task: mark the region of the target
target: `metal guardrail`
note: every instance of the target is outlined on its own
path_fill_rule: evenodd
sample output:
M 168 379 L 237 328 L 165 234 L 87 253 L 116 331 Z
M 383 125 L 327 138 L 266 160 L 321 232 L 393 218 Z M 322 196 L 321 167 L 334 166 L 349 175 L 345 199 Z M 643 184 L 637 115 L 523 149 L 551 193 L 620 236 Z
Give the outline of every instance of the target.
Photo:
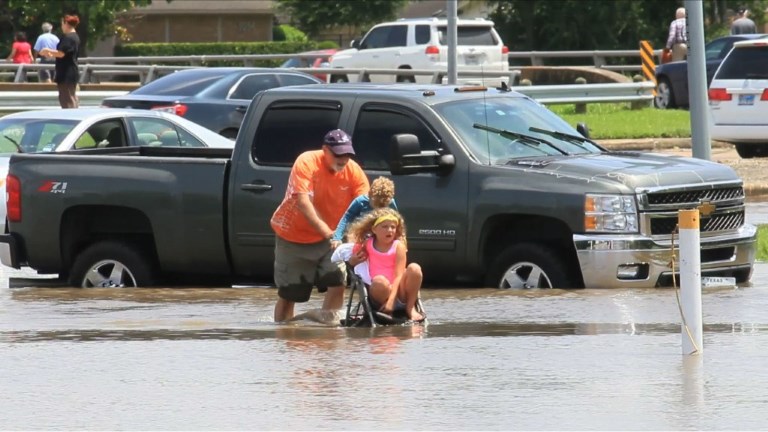
M 542 86 L 512 86 L 511 90 L 519 92 L 531 97 L 544 104 L 565 104 L 611 102 L 650 102 L 653 98 L 652 90 L 656 86 L 651 82 L 637 82 L 633 83 L 599 84 L 554 85 Z M 5 91 L 0 93 L 0 112 L 10 112 L 40 109 L 51 109 L 59 107 L 57 91 Z M 128 91 L 79 91 L 80 107 L 98 107 L 104 98 L 123 95 Z
M 257 61 L 274 60 L 285 60 L 293 58 L 316 58 L 318 55 L 296 54 L 262 54 L 258 55 L 203 55 L 181 56 L 137 56 L 85 57 L 78 59 L 81 66 L 89 65 L 86 71 L 92 71 L 85 79 L 91 79 L 91 76 L 123 74 L 132 70 L 123 67 L 132 64 L 139 66 L 155 66 L 159 68 L 167 67 L 179 69 L 185 66 L 193 67 L 206 65 L 207 63 L 220 61 L 239 62 L 244 66 L 251 67 L 255 65 Z M 641 67 L 640 63 L 633 65 L 612 65 L 607 63 L 609 58 L 629 58 L 640 57 L 639 47 L 637 50 L 550 51 L 509 52 L 508 59 L 528 59 L 532 66 L 544 66 L 544 59 L 563 58 L 592 58 L 592 65 L 582 65 L 617 71 L 639 71 Z M 52 69 L 53 65 L 45 64 L 37 64 L 19 65 L 4 61 L 0 61 L 0 75 L 7 75 L 9 70 L 14 72 L 14 82 L 22 82 L 23 71 L 36 71 L 40 69 Z M 660 62 L 662 50 L 655 50 L 654 54 Z M 142 76 L 141 82 L 149 82 Z M 175 64 L 180 66 L 167 65 L 167 63 Z M 155 69 L 157 73 L 163 69 Z M 104 69 L 100 66 L 109 66 Z

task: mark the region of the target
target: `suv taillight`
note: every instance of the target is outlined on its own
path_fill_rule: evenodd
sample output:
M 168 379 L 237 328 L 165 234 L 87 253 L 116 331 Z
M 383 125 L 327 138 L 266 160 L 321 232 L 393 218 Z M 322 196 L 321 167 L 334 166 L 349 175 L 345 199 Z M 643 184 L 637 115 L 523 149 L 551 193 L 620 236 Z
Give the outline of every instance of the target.
M 725 88 L 710 88 L 708 92 L 709 100 L 712 101 L 728 101 L 732 100 L 732 95 L 727 92 Z
M 9 174 L 6 179 L 7 209 L 7 218 L 9 222 L 21 222 L 21 188 L 19 179 L 15 176 Z
M 509 48 L 506 45 L 502 46 L 502 47 L 501 51 L 503 55 L 509 53 Z
M 762 93 L 760 100 L 763 101 L 768 101 L 768 88 L 766 88 Z
M 439 47 L 435 46 L 427 46 L 425 50 L 425 54 L 440 54 Z

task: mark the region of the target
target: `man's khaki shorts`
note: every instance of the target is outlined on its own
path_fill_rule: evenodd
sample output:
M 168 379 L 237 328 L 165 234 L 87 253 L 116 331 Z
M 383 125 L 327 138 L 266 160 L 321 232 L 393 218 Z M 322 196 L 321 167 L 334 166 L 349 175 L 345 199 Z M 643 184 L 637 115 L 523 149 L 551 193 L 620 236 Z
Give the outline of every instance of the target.
M 331 262 L 332 250 L 328 241 L 322 241 L 318 243 L 306 244 L 293 243 L 276 236 L 274 270 L 274 278 L 275 284 L 278 288 L 278 295 L 283 299 L 294 302 L 307 302 L 310 298 L 313 286 L 317 286 L 319 292 L 325 292 L 328 287 L 342 286 L 346 284 L 346 267 L 343 262 L 337 263 Z

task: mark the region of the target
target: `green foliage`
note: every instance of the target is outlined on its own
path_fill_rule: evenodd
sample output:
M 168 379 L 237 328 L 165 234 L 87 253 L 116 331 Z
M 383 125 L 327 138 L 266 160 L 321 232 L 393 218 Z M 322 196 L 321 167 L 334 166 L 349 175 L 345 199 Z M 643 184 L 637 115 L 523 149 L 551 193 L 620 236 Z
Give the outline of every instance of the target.
M 78 34 L 84 47 L 92 48 L 96 42 L 108 36 L 114 35 L 122 30 L 115 22 L 118 14 L 134 8 L 151 4 L 152 0 L 7 0 L 5 10 L 1 12 L 8 18 L 19 24 L 16 26 L 26 30 L 32 41 L 39 35 L 41 22 L 48 21 L 55 25 L 56 30 L 60 30 L 59 23 L 62 15 L 76 13 L 80 19 L 80 24 L 77 29 Z
M 637 47 L 640 40 L 650 40 L 654 48 L 664 48 L 670 22 L 674 19 L 675 9 L 683 5 L 683 0 L 609 0 L 493 0 L 496 10 L 490 15 L 509 50 L 518 51 L 541 50 L 546 51 L 630 49 Z M 751 17 L 761 29 L 764 21 L 763 14 L 755 12 L 765 10 L 768 5 L 768 0 L 704 0 L 705 39 L 710 40 L 728 33 L 730 25 L 730 18 L 736 6 L 744 4 L 756 13 Z M 570 61 L 560 59 L 557 64 L 584 64 L 584 58 Z
M 628 103 L 622 104 L 587 104 L 587 113 L 577 114 L 573 105 L 560 105 L 548 106 L 548 108 L 563 118 L 574 127 L 580 122 L 587 123 L 593 139 L 618 139 L 672 137 L 690 137 L 690 113 L 685 110 L 661 110 L 649 107 L 641 110 L 631 110 Z
M 377 23 L 393 19 L 401 8 L 406 5 L 408 0 L 291 0 L 275 0 L 277 7 L 289 16 L 299 28 L 310 35 L 316 35 L 322 30 L 336 26 L 367 27 Z
M 328 40 L 326 41 L 322 41 L 318 42 L 317 49 L 337 49 L 339 48 L 339 44 L 337 42 Z
M 306 34 L 300 30 L 292 26 L 285 24 L 273 26 L 273 41 L 277 42 L 281 41 L 296 42 L 304 42 L 308 40 Z
M 229 54 L 234 55 L 257 54 L 287 54 L 318 49 L 318 43 L 307 41 L 305 42 L 244 42 L 200 43 L 132 43 L 115 47 L 115 56 L 179 56 L 202 55 L 224 55 Z M 281 65 L 285 60 L 265 60 L 254 62 L 254 66 L 263 67 L 275 67 Z M 242 61 L 233 62 L 229 61 L 212 61 L 204 63 L 204 66 L 242 66 Z
M 768 225 L 759 225 L 757 235 L 757 247 L 756 260 L 761 261 L 768 261 Z

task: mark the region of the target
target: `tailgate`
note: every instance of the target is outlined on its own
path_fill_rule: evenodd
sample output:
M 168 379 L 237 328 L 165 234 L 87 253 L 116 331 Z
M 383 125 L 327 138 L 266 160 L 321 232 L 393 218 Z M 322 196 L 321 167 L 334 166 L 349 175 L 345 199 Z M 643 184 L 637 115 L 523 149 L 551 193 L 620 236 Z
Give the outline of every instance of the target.
M 185 271 L 204 265 L 203 271 L 228 269 L 224 237 L 224 192 L 231 160 L 223 158 L 164 157 L 60 154 L 18 154 L 11 157 L 9 174 L 17 177 L 21 185 L 21 220 L 8 223 L 10 231 L 22 238 L 30 267 L 57 271 L 62 265 L 60 241 L 71 236 L 85 237 L 121 235 L 130 237 L 144 235 L 146 229 L 153 237 L 163 271 Z M 68 230 L 61 227 L 77 227 Z
M 714 100 L 710 97 L 711 114 L 715 124 L 722 125 L 746 125 L 765 124 L 768 113 L 768 79 L 741 79 L 739 80 L 714 80 L 710 87 L 710 94 L 713 94 L 712 88 L 724 95 L 720 100 Z

